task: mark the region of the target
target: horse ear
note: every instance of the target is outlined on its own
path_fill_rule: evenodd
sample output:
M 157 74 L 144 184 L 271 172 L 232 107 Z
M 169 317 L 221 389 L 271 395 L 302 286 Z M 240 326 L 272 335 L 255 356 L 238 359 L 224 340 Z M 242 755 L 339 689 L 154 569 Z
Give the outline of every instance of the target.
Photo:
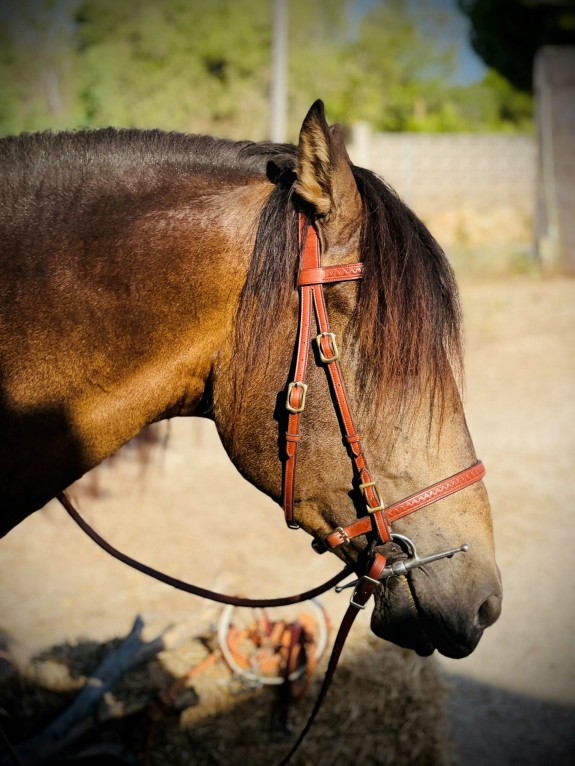
M 323 102 L 318 99 L 310 109 L 303 122 L 299 138 L 296 168 L 297 179 L 294 184 L 294 191 L 313 207 L 318 216 L 331 216 L 344 204 L 349 205 L 358 202 L 358 193 L 351 169 L 351 163 L 345 146 L 342 128 L 338 125 L 329 127 L 326 121 Z

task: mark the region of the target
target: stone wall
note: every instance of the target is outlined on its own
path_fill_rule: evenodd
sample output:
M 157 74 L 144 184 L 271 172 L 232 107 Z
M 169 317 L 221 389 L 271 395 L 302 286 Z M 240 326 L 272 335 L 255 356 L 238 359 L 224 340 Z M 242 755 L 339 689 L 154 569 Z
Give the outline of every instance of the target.
M 470 134 L 372 133 L 365 124 L 355 126 L 350 147 L 350 155 L 355 164 L 372 169 L 385 179 L 425 222 L 446 250 L 492 248 L 521 248 L 532 252 L 534 240 L 533 226 L 536 194 L 536 138 L 530 135 Z

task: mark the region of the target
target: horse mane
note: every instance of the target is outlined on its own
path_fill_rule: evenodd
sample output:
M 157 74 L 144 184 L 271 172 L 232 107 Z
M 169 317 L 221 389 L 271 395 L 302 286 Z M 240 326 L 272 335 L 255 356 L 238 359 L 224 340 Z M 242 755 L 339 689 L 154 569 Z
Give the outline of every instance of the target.
M 442 249 L 425 226 L 390 187 L 374 172 L 353 166 L 353 172 L 363 204 L 360 241 L 365 275 L 360 282 L 356 309 L 348 328 L 345 346 L 357 361 L 356 385 L 361 407 L 376 406 L 392 416 L 401 412 L 405 404 L 417 400 L 423 392 L 429 393 L 441 419 L 446 394 L 455 379 L 460 384 L 462 376 L 461 314 L 457 286 L 451 266 Z M 292 194 L 296 149 L 282 148 L 283 167 L 278 167 L 276 157 L 268 163 L 268 174 L 276 184 L 261 214 L 252 260 L 240 299 L 236 327 L 236 348 L 233 361 L 236 377 L 237 393 L 246 390 L 247 377 L 267 368 L 260 338 L 268 337 L 268 346 L 272 345 L 278 317 L 294 296 L 298 263 L 298 234 L 297 211 Z
M 165 190 L 164 205 L 180 195 L 182 183 L 188 195 L 199 195 L 265 178 L 275 184 L 258 219 L 254 251 L 237 311 L 234 361 L 236 393 L 244 390 L 250 379 L 266 369 L 260 337 L 274 337 L 278 317 L 295 294 L 298 257 L 298 223 L 293 189 L 296 148 L 291 145 L 232 141 L 206 136 L 164 131 L 108 128 L 55 133 L 44 132 L 0 139 L 0 160 L 4 176 L 4 193 L 15 196 L 17 213 L 22 215 L 27 204 L 35 205 L 34 195 L 22 194 L 23 189 L 50 183 L 58 191 L 42 204 L 59 205 L 64 197 L 102 193 L 111 188 L 118 195 L 144 195 L 149 191 Z M 363 204 L 361 227 L 361 258 L 365 265 L 365 278 L 360 282 L 358 301 L 345 344 L 357 358 L 356 390 L 373 404 L 396 412 L 409 397 L 427 390 L 441 395 L 454 372 L 457 378 L 462 370 L 461 320 L 457 288 L 449 261 L 426 227 L 387 184 L 373 172 L 353 166 L 353 172 Z M 137 166 L 137 178 L 131 172 Z
M 281 145 L 256 144 L 250 141 L 235 142 L 209 136 L 150 130 L 105 128 L 92 130 L 28 133 L 0 138 L 0 174 L 2 181 L 0 192 L 0 229 L 18 231 L 23 252 L 29 252 L 34 241 L 67 236 L 76 223 L 70 211 L 93 211 L 103 219 L 130 221 L 149 212 L 169 211 L 183 205 L 191 209 L 197 201 L 240 186 L 265 180 L 266 168 L 271 159 L 284 153 Z M 28 224 L 30 220 L 36 221 L 32 231 Z
M 284 145 L 246 141 L 234 141 L 210 136 L 157 130 L 121 129 L 111 127 L 99 129 L 82 129 L 73 131 L 25 133 L 0 138 L 0 163 L 4 173 L 32 186 L 39 180 L 65 178 L 68 184 L 74 182 L 74 178 L 89 175 L 95 177 L 102 176 L 107 185 L 119 180 L 136 165 L 140 169 L 139 184 L 145 184 L 148 177 L 154 184 L 163 179 L 172 183 L 177 182 L 176 170 L 181 174 L 205 175 L 209 180 L 235 184 L 264 176 L 269 159 L 284 154 Z
M 374 392 L 377 399 L 382 402 L 391 392 L 399 405 L 407 392 L 439 394 L 442 400 L 453 375 L 457 381 L 461 380 L 463 364 L 459 294 L 453 270 L 444 252 L 427 228 L 395 192 L 373 173 L 355 167 L 354 173 L 364 206 L 361 241 L 365 270 L 356 311 L 357 342 L 361 360 L 359 375 L 360 390 Z M 374 344 L 373 337 L 380 340 Z

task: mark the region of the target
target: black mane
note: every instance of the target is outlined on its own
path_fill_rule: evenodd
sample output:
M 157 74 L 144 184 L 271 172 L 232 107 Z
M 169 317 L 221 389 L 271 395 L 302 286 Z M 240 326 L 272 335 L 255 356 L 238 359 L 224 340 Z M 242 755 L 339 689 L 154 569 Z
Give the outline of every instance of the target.
M 236 181 L 240 178 L 260 177 L 265 174 L 269 161 L 294 153 L 295 147 L 247 141 L 232 141 L 211 136 L 149 130 L 105 128 L 105 129 L 54 132 L 25 133 L 0 139 L 0 162 L 5 173 L 16 173 L 32 181 L 40 172 L 44 175 L 77 172 L 106 173 L 107 178 L 115 176 L 119 177 L 136 164 L 143 172 L 172 174 L 176 169 L 184 173 L 205 174 L 225 180 Z
M 100 220 L 123 216 L 124 221 L 150 210 L 160 211 L 191 204 L 198 198 L 217 194 L 231 188 L 263 179 L 276 160 L 293 151 L 293 147 L 249 142 L 234 142 L 207 136 L 148 130 L 106 128 L 55 133 L 45 132 L 0 138 L 0 226 L 4 230 L 26 232 L 28 220 L 35 220 L 35 235 L 41 237 L 50 233 L 55 225 L 63 229 L 72 226 L 73 219 L 89 210 L 98 212 Z M 64 216 L 68 216 L 66 224 L 61 223 Z M 22 245 L 26 247 L 25 235 Z
M 352 334 L 348 346 L 357 363 L 357 387 L 364 405 L 383 407 L 390 413 L 398 412 L 406 401 L 427 392 L 441 409 L 444 394 L 454 377 L 459 380 L 462 373 L 461 316 L 457 286 L 452 269 L 442 249 L 425 226 L 389 186 L 373 172 L 354 166 L 352 170 L 363 202 L 363 217 L 361 223 L 361 258 L 365 265 L 365 277 L 360 283 L 358 303 L 350 326 Z M 251 374 L 264 364 L 260 337 L 272 338 L 277 320 L 296 288 L 298 253 L 297 201 L 292 194 L 294 149 L 273 160 L 277 170 L 276 185 L 261 215 L 253 258 L 241 297 L 237 320 L 236 353 L 233 362 L 235 369 Z M 238 390 L 247 382 L 242 378 Z

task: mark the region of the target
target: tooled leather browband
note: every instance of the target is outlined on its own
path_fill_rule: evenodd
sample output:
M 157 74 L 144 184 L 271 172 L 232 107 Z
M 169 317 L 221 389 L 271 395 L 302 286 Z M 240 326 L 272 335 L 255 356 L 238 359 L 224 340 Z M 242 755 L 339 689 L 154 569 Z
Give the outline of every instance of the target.
M 366 515 L 344 528 L 339 527 L 321 540 L 314 540 L 314 548 L 320 552 L 334 549 L 356 537 L 373 531 L 382 542 L 391 540 L 391 525 L 394 521 L 467 487 L 483 478 L 485 470 L 480 460 L 468 468 L 385 508 L 376 484 L 371 477 L 361 444 L 361 437 L 355 426 L 338 359 L 339 355 L 335 335 L 330 330 L 323 284 L 362 279 L 365 269 L 362 262 L 335 266 L 321 266 L 319 241 L 315 229 L 300 214 L 300 266 L 298 278 L 300 301 L 294 379 L 288 386 L 286 405 L 289 412 L 286 436 L 286 459 L 284 463 L 283 486 L 283 504 L 286 521 L 290 528 L 299 528 L 294 518 L 294 489 L 298 446 L 301 439 L 300 428 L 300 416 L 305 408 L 307 364 L 311 345 L 312 307 L 315 314 L 319 332 L 316 339 L 320 359 L 330 379 L 334 396 L 334 406 L 339 416 L 344 441 L 347 445 L 357 481 L 366 501 Z
M 298 275 L 298 286 L 356 280 L 361 279 L 364 275 L 364 264 L 360 262 L 348 264 L 311 268 L 301 268 Z
M 478 461 L 468 468 L 450 477 L 436 483 L 417 493 L 386 507 L 384 512 L 389 524 L 422 508 L 432 504 L 475 483 L 484 477 L 485 469 L 482 461 Z M 338 528 L 320 540 L 315 539 L 313 546 L 316 551 L 334 550 L 344 544 L 361 535 L 371 532 L 371 521 L 368 515 L 343 528 Z

